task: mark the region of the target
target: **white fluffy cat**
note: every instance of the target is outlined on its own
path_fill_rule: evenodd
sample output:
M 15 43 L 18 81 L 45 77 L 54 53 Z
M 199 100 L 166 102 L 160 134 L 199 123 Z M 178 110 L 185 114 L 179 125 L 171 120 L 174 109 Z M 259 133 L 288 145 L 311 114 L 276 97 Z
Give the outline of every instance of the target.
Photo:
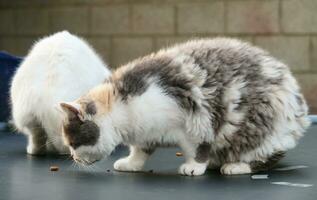
M 35 44 L 14 75 L 11 88 L 12 113 L 14 123 L 18 130 L 22 132 L 28 136 L 27 154 L 35 155 L 51 153 L 67 154 L 69 150 L 64 144 L 62 138 L 62 114 L 53 106 L 62 101 L 70 101 L 74 100 L 86 92 L 94 86 L 104 81 L 110 74 L 110 72 L 107 67 L 90 46 L 84 41 L 66 31 L 63 31 L 44 38 L 39 41 Z

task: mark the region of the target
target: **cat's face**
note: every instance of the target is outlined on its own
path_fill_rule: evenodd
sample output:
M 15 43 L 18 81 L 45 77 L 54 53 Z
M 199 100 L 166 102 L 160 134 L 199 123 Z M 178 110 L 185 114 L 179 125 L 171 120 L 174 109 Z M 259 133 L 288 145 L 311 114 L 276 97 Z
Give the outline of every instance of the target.
M 104 84 L 94 88 L 87 94 L 73 102 L 69 103 L 61 103 L 60 106 L 65 114 L 65 117 L 63 121 L 63 135 L 65 144 L 69 147 L 74 160 L 84 164 L 90 164 L 101 159 L 106 155 L 110 154 L 115 146 L 116 142 L 114 142 L 114 132 L 111 127 L 111 122 L 107 118 L 108 117 L 114 101 L 115 94 L 111 85 Z
M 94 115 L 96 115 L 96 107 L 92 101 L 90 102 L 83 102 L 61 103 L 60 105 L 66 115 L 63 121 L 63 135 L 65 144 L 69 146 L 72 155 L 74 160 L 81 163 L 86 164 L 91 164 L 96 161 L 100 160 L 104 155 L 102 149 L 100 146 L 100 128 Z

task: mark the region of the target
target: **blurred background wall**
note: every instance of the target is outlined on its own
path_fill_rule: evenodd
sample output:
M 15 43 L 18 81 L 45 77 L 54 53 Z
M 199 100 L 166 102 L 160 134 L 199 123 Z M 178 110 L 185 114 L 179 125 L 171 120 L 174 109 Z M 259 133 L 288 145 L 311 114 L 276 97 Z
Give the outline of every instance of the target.
M 317 113 L 317 0 L 50 0 L 0 0 L 0 50 L 5 50 L 16 55 L 24 56 L 35 41 L 45 35 L 62 30 L 68 30 L 87 39 L 111 67 L 116 67 L 130 60 L 171 44 L 195 37 L 229 36 L 243 39 L 267 49 L 275 56 L 290 65 L 292 70 L 299 81 L 310 106 L 311 111 Z

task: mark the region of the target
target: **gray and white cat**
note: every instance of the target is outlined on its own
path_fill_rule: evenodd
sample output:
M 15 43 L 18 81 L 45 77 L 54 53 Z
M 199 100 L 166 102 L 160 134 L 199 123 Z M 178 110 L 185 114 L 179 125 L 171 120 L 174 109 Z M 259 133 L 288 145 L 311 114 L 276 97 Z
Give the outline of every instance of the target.
M 183 151 L 187 161 L 179 167 L 179 173 L 192 176 L 204 174 L 206 168 L 220 168 L 221 173 L 229 175 L 250 173 L 271 168 L 278 160 L 282 158 L 287 150 L 295 147 L 297 141 L 309 125 L 307 117 L 307 106 L 296 81 L 286 65 L 274 58 L 267 52 L 251 45 L 234 39 L 218 38 L 190 41 L 138 59 L 119 68 L 113 73 L 109 81 L 97 86 L 75 101 L 70 103 L 61 103 L 61 107 L 66 112 L 63 128 L 63 133 L 66 144 L 70 147 L 74 160 L 86 164 L 90 164 L 110 154 L 118 144 L 123 143 L 130 146 L 130 155 L 115 162 L 114 169 L 121 171 L 136 171 L 141 170 L 145 162 L 158 146 L 178 145 Z
M 98 84 L 102 83 L 105 78 L 110 76 L 110 72 L 106 66 L 90 46 L 82 39 L 65 31 L 63 31 L 44 38 L 36 43 L 17 70 L 13 78 L 11 88 L 11 96 L 13 120 L 17 129 L 28 136 L 27 154 L 36 155 L 50 153 L 55 153 L 64 154 L 69 153 L 69 149 L 64 144 L 62 138 L 62 126 L 63 114 L 56 107 L 60 101 L 72 101 L 79 97 L 90 89 Z

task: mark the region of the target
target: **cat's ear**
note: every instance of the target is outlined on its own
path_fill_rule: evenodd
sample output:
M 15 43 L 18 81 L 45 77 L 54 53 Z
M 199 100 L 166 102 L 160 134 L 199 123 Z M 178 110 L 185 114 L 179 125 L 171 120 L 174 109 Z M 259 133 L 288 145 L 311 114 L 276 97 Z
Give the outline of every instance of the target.
M 84 118 L 82 112 L 80 110 L 80 105 L 76 103 L 70 103 L 62 102 L 61 104 L 60 102 L 60 107 L 65 114 L 67 115 L 68 119 L 72 120 L 77 119 L 78 119 L 83 122 L 84 120 Z

